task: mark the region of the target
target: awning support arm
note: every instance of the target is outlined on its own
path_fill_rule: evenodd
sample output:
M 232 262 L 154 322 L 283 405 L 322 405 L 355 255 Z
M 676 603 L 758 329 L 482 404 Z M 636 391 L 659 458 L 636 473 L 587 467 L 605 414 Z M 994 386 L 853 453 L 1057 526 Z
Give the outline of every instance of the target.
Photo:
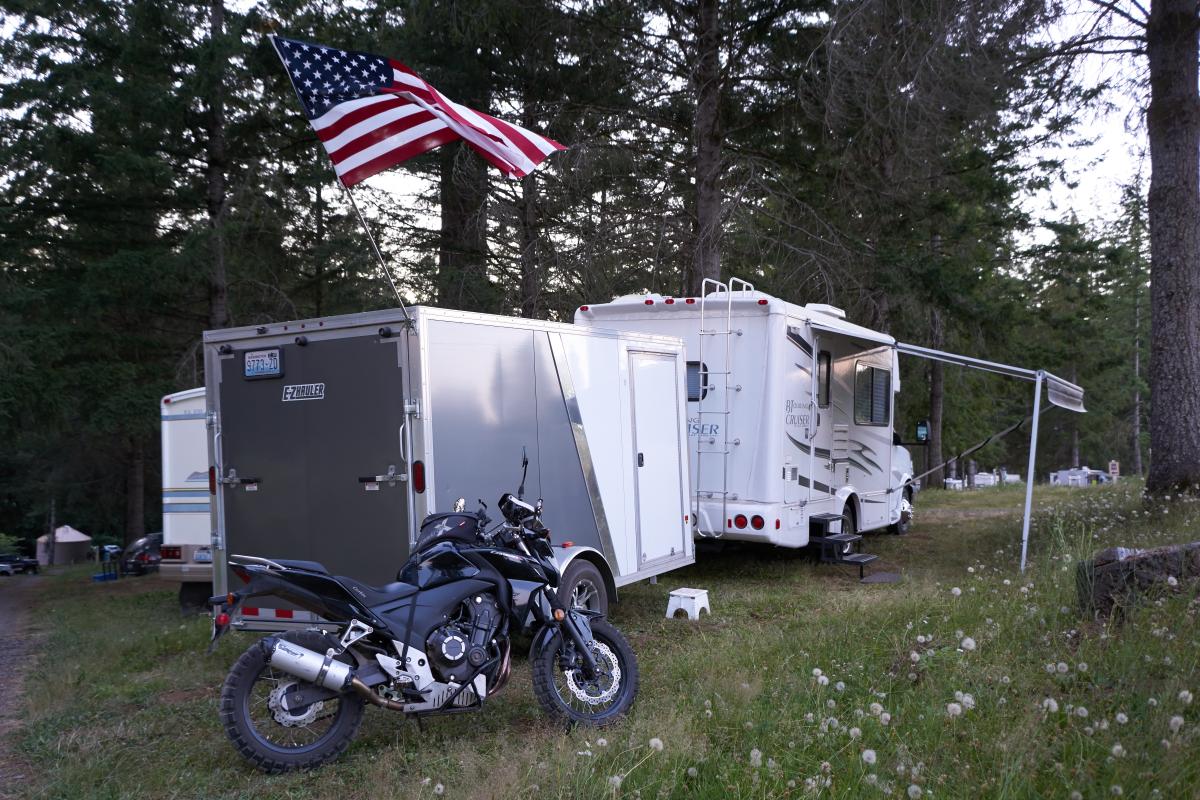
M 1035 394 L 1033 412 L 1033 419 L 1030 442 L 1022 534 L 1022 543 L 1020 567 L 1020 571 L 1024 573 L 1027 561 L 1027 552 L 1030 528 L 1032 496 L 1035 477 L 1036 454 L 1038 437 L 1041 394 L 1043 379 L 1043 372 L 1039 370 L 1035 382 Z

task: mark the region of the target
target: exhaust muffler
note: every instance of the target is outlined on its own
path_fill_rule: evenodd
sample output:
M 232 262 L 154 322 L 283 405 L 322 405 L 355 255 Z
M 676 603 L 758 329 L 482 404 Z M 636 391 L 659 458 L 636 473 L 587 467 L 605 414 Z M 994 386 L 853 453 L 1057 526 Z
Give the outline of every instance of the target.
M 268 655 L 268 662 L 275 668 L 308 682 L 339 692 L 349 689 L 355 677 L 353 667 L 337 660 L 331 655 L 322 654 L 281 639 L 275 639 Z

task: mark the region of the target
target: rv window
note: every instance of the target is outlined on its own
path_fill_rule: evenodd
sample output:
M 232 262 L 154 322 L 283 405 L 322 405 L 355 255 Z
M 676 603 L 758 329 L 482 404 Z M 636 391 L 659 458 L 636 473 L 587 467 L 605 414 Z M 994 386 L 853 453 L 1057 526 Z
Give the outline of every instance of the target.
M 830 402 L 831 354 L 827 351 L 820 351 L 818 355 L 818 388 L 817 390 L 819 407 L 828 407 Z
M 887 426 L 889 420 L 889 405 L 891 381 L 890 371 L 866 365 L 859 362 L 856 369 L 855 396 L 855 424 Z
M 687 369 L 687 402 L 696 402 L 702 400 L 706 395 L 708 390 L 707 367 L 696 361 L 690 361 L 686 363 Z

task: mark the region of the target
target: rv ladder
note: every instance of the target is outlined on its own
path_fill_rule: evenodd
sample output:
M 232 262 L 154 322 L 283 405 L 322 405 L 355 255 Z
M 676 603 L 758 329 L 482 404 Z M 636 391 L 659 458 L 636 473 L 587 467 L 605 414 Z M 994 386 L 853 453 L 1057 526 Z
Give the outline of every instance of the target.
M 728 472 L 730 449 L 729 429 L 730 407 L 730 391 L 738 390 L 730 386 L 729 376 L 733 374 L 732 363 L 732 304 L 734 287 L 741 294 L 754 291 L 754 286 L 740 279 L 732 277 L 728 284 L 711 278 L 702 280 L 700 303 L 699 348 L 698 357 L 701 389 L 697 407 L 697 415 L 701 423 L 706 415 L 723 417 L 725 421 L 721 424 L 722 449 L 704 449 L 705 438 L 697 435 L 695 482 L 695 507 L 697 524 L 701 518 L 699 505 L 702 496 L 711 500 L 720 495 L 722 506 L 718 529 L 707 534 L 719 538 L 724 532 L 728 517 Z M 705 358 L 705 341 L 708 336 L 725 336 L 724 358 L 721 370 L 709 370 Z M 721 455 L 721 490 L 701 488 L 706 456 Z M 708 308 L 710 283 L 715 295 L 724 293 L 724 309 L 720 308 L 721 299 L 713 298 L 718 305 L 716 318 L 710 320 L 711 313 Z M 719 388 L 720 409 L 705 408 L 705 398 Z M 710 379 L 717 376 L 724 376 L 722 387 L 710 386 Z M 716 436 L 707 437 L 707 443 L 714 446 L 718 444 Z

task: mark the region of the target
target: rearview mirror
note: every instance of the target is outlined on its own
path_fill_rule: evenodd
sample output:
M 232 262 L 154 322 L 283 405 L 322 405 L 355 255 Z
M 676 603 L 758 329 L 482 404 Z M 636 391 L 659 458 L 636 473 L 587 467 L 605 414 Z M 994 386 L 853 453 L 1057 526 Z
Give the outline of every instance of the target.
M 929 440 L 929 434 L 930 424 L 929 420 L 922 420 L 917 423 L 916 427 L 915 438 L 917 442 L 924 443 Z

